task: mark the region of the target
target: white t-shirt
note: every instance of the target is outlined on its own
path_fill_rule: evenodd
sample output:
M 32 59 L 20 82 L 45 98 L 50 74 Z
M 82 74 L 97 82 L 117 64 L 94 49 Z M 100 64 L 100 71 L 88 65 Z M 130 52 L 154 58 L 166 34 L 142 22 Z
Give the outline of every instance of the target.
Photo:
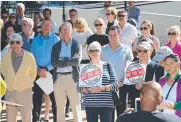
M 176 102 L 176 101 L 177 87 L 178 83 L 175 83 L 171 90 L 167 99 L 167 101 L 169 101 Z M 172 87 L 170 85 L 169 87 L 167 83 L 163 86 L 162 91 L 163 89 L 163 95 L 164 101 L 166 97 L 170 88 Z
M 86 44 L 88 37 L 92 35 L 94 33 L 90 30 L 92 29 L 88 29 L 86 32 L 82 32 L 82 33 L 75 31 L 72 32 L 72 38 L 79 42 L 81 45 L 84 44 Z M 84 60 L 85 59 L 89 59 L 87 52 L 87 46 L 83 48 L 82 51 L 82 59 Z
M 122 29 L 121 32 L 121 42 L 126 45 L 130 47 L 132 50 L 132 44 L 135 40 L 138 35 L 137 29 L 135 27 L 128 23 L 126 23 Z

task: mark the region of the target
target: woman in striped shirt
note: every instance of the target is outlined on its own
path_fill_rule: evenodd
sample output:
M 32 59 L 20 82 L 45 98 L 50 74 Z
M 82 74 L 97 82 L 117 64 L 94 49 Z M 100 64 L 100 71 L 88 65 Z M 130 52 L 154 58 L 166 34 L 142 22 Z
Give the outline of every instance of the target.
M 96 65 L 102 65 L 103 68 L 102 73 L 102 84 L 101 86 L 85 88 L 81 87 L 79 87 L 79 82 L 78 85 L 78 91 L 84 94 L 84 102 L 87 120 L 87 122 L 98 122 L 98 114 L 100 117 L 101 122 L 112 122 L 112 114 L 114 105 L 112 97 L 112 91 L 116 90 L 118 88 L 118 84 L 115 72 L 112 65 L 108 63 L 104 62 L 100 60 L 101 50 L 101 46 L 98 42 L 94 42 L 90 44 L 88 48 L 88 54 L 91 60 L 91 64 Z

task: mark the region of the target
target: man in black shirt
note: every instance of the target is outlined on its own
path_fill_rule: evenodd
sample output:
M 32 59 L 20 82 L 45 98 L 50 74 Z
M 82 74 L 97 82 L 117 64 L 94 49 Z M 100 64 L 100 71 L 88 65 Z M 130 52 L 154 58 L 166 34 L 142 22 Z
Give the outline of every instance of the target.
M 163 99 L 162 96 L 162 89 L 160 85 L 156 82 L 152 81 L 145 83 L 142 86 L 142 88 L 140 94 L 140 106 L 142 111 L 137 112 L 135 113 L 120 115 L 117 120 L 116 122 L 181 122 L 181 118 L 178 117 L 178 116 L 171 114 L 164 113 L 157 110 L 157 106 L 161 104 Z

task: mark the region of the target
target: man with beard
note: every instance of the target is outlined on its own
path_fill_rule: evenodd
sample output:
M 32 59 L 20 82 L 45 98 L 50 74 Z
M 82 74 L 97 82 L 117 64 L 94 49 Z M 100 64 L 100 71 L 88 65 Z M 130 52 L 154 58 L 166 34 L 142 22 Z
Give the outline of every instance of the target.
M 55 21 L 51 20 L 51 15 L 52 13 L 50 9 L 46 8 L 43 10 L 43 15 L 44 19 L 49 20 L 51 21 L 52 25 L 52 30 L 50 30 L 54 33 L 58 33 L 58 31 L 56 27 L 57 26 Z

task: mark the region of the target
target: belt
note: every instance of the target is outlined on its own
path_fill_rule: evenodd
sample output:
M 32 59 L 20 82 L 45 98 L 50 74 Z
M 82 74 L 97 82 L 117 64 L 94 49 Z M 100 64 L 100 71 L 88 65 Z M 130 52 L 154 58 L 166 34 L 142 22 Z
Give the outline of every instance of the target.
M 57 74 L 63 75 L 67 75 L 73 73 L 71 72 L 57 72 Z

